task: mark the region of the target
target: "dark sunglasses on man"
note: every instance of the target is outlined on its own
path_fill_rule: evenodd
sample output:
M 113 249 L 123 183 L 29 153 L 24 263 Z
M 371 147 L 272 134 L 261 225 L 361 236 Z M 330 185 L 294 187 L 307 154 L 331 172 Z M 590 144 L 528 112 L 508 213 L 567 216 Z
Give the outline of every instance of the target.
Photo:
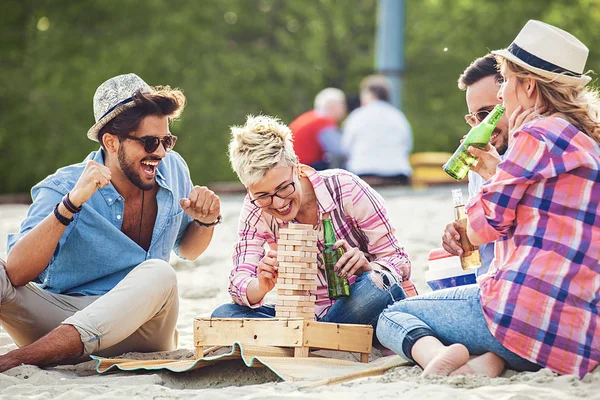
M 145 136 L 140 138 L 133 136 L 125 135 L 123 138 L 137 141 L 143 144 L 145 151 L 150 154 L 155 152 L 158 148 L 161 142 L 166 152 L 172 150 L 175 145 L 177 141 L 177 136 L 172 135 L 168 135 L 161 138 L 154 136 Z

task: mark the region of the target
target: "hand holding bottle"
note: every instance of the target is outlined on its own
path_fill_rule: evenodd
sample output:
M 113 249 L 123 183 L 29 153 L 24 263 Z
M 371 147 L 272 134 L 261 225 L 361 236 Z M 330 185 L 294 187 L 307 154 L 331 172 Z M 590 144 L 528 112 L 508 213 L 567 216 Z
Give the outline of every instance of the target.
M 455 221 L 448 224 L 445 229 L 442 238 L 442 246 L 444 250 L 453 255 L 460 256 L 463 252 L 460 241 L 460 235 L 457 229 L 457 225 Z
M 350 246 L 346 240 L 337 240 L 333 246 L 334 249 L 340 248 L 344 249 L 344 253 L 335 264 L 334 269 L 339 276 L 344 276 L 347 278 L 354 275 L 358 275 L 364 272 L 372 269 L 364 254 L 360 249 Z
M 468 151 L 477 158 L 476 162 L 470 167 L 470 170 L 478 174 L 487 181 L 496 173 L 496 168 L 502 160 L 495 147 L 488 143 L 483 150 L 473 146 L 468 146 Z

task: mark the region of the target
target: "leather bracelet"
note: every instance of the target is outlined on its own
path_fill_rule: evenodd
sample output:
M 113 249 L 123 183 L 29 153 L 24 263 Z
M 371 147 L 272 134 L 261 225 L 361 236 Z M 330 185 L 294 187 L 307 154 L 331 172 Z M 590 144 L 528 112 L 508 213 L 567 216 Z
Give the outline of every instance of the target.
M 82 209 L 82 204 L 78 207 L 74 205 L 71 201 L 69 197 L 69 193 L 68 193 L 62 198 L 62 202 L 66 209 L 70 212 L 74 214 L 79 213 Z
M 220 214 L 215 221 L 211 223 L 207 224 L 200 221 L 196 219 L 194 219 L 194 222 L 203 227 L 212 227 L 222 222 L 222 217 Z
M 62 215 L 58 210 L 59 204 L 61 203 L 57 203 L 53 210 L 55 216 L 62 225 L 68 226 L 73 220 L 73 218 L 68 218 Z

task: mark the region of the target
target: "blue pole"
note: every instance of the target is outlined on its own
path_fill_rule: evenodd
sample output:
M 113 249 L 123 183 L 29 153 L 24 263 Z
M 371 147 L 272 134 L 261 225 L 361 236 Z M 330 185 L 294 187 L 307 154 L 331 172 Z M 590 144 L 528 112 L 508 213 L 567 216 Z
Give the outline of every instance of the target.
M 402 76 L 404 72 L 404 36 L 405 14 L 405 0 L 379 0 L 377 23 L 376 54 L 375 68 L 378 73 L 385 75 L 391 80 L 393 89 L 391 95 L 391 103 L 401 110 L 402 100 L 401 96 L 402 88 Z

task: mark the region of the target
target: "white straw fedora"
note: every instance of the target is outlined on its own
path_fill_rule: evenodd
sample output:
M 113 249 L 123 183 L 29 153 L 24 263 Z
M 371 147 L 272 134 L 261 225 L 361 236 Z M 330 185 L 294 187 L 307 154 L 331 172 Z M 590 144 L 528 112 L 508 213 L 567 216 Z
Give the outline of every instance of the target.
M 589 51 L 587 47 L 574 36 L 563 30 L 537 20 L 529 20 L 519 33 L 515 39 L 507 49 L 492 51 L 492 53 L 501 56 L 530 71 L 554 81 L 576 86 L 583 86 L 591 81 L 591 77 L 583 74 Z
M 96 123 L 87 131 L 87 137 L 94 141 L 98 141 L 98 133 L 102 127 L 119 114 L 135 105 L 133 97 L 138 88 L 143 93 L 147 93 L 152 92 L 152 88 L 138 76 L 132 73 L 112 77 L 100 85 L 95 92 L 93 100 L 93 105 L 94 115 Z

